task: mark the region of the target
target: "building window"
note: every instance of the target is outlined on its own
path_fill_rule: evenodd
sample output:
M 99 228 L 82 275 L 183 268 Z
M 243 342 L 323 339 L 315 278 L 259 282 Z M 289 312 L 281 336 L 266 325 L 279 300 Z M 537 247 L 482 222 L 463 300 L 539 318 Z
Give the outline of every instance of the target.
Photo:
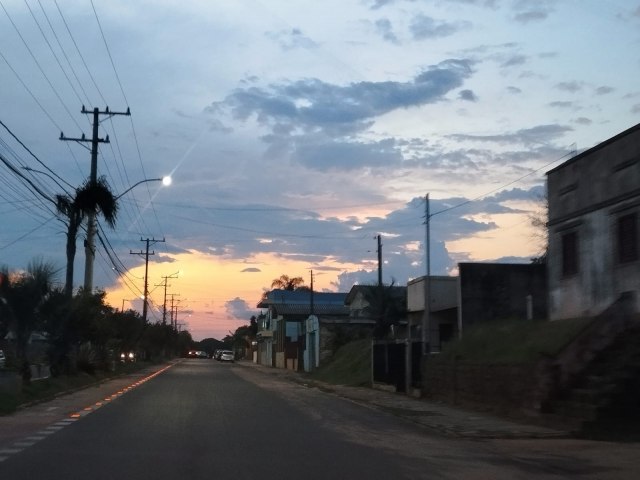
M 563 276 L 570 276 L 578 273 L 579 258 L 578 251 L 578 236 L 576 231 L 562 234 L 562 272 Z
M 638 260 L 638 240 L 637 217 L 637 213 L 632 213 L 618 218 L 617 225 L 617 242 L 618 262 L 623 263 L 632 262 Z

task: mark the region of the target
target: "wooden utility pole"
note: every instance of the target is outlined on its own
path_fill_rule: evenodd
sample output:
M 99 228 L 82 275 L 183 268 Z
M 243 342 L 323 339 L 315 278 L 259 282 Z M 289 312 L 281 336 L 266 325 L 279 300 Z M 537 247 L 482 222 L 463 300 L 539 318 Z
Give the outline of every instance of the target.
M 83 104 L 81 113 L 86 114 L 93 114 L 93 119 L 92 138 L 88 140 L 84 134 L 79 138 L 75 138 L 65 137 L 62 131 L 60 135 L 60 140 L 67 141 L 74 141 L 80 143 L 91 143 L 91 167 L 89 180 L 91 185 L 95 186 L 97 182 L 97 169 L 98 147 L 99 143 L 109 143 L 109 139 L 108 135 L 103 139 L 98 137 L 99 119 L 100 115 L 106 115 L 110 117 L 117 115 L 130 115 L 130 110 L 128 107 L 126 112 L 111 112 L 107 106 L 103 112 L 96 108 L 92 110 L 87 110 Z M 85 291 L 90 293 L 93 289 L 93 267 L 95 256 L 96 213 L 95 210 L 88 213 L 87 220 L 87 235 L 85 245 L 85 266 L 84 287 Z
M 382 250 L 381 235 L 377 235 L 377 246 L 378 268 L 378 287 L 380 287 L 381 288 L 383 284 L 382 279 Z
M 173 278 L 178 278 L 179 271 L 170 275 L 160 277 L 164 279 L 163 283 L 155 286 L 164 286 L 164 291 L 163 314 L 163 319 L 162 321 L 163 325 L 166 324 L 167 310 L 167 290 L 168 286 L 170 286 L 168 283 L 168 279 Z M 172 325 L 173 327 L 173 322 Z
M 160 243 L 165 242 L 165 239 L 159 240 L 146 238 L 145 240 L 141 238 L 140 241 L 146 242 L 146 247 L 145 251 L 136 252 L 130 251 L 130 254 L 144 256 L 145 260 L 144 290 L 143 311 L 143 319 L 146 323 L 147 318 L 148 306 L 148 264 L 150 255 L 155 255 L 155 252 L 149 252 L 150 246 L 156 243 Z

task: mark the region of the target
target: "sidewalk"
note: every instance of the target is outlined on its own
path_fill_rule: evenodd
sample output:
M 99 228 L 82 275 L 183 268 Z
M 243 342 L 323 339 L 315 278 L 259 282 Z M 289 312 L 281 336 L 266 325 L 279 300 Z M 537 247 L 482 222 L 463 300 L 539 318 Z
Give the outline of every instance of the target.
M 428 429 L 447 436 L 466 438 L 505 438 L 514 439 L 537 438 L 565 438 L 571 436 L 569 432 L 514 422 L 486 414 L 473 412 L 423 399 L 418 399 L 401 394 L 370 388 L 328 384 L 314 380 L 303 374 L 297 372 L 265 366 L 246 361 L 238 361 L 236 365 L 255 369 L 264 374 L 273 375 L 285 380 L 298 383 L 309 388 L 317 388 L 324 392 L 335 395 L 373 409 L 384 411 L 420 425 Z

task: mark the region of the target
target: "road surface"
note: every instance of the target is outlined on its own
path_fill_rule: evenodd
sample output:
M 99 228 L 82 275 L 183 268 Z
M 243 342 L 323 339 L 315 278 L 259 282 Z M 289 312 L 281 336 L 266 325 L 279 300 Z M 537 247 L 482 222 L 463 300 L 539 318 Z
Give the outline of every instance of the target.
M 202 359 L 188 359 L 128 389 L 119 388 L 100 402 L 52 421 L 47 415 L 47 405 L 41 406 L 42 416 L 32 415 L 29 422 L 8 418 L 0 422 L 0 479 L 66 479 L 155 479 L 372 479 L 605 479 L 640 478 L 638 446 L 564 440 L 492 440 L 488 441 L 453 439 L 431 433 L 405 420 L 296 383 L 286 381 L 253 368 Z

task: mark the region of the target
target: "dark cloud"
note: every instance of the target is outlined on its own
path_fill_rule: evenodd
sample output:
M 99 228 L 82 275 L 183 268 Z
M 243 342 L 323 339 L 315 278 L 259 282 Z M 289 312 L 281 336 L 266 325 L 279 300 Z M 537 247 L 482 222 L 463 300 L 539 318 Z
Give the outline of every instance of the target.
M 321 143 L 310 143 L 298 142 L 291 158 L 308 168 L 326 170 L 330 169 L 343 170 L 351 170 L 366 167 L 380 167 L 391 168 L 400 164 L 402 160 L 402 156 L 393 139 L 376 142 L 365 143 L 359 142 L 326 141 Z
M 573 108 L 574 106 L 574 102 L 570 101 L 555 101 L 548 103 L 549 106 L 555 108 Z
M 256 273 L 261 272 L 261 269 L 254 267 L 249 267 L 251 268 L 246 268 L 242 270 L 241 269 L 241 273 Z
M 394 110 L 433 103 L 443 100 L 444 96 L 452 90 L 460 87 L 472 73 L 470 61 L 462 60 L 448 60 L 430 67 L 410 81 L 406 82 L 387 81 L 383 82 L 372 82 L 364 81 L 344 86 L 332 85 L 316 79 L 302 80 L 266 88 L 254 87 L 237 89 L 222 102 L 212 104 L 206 111 L 217 114 L 228 108 L 237 120 L 245 120 L 254 115 L 260 123 L 275 128 L 290 124 L 308 129 L 324 129 L 328 130 L 348 128 L 352 131 L 367 128 L 371 119 Z
M 601 87 L 597 87 L 595 92 L 597 96 L 598 95 L 605 95 L 613 92 L 616 90 L 612 87 L 608 86 L 599 86 Z
M 298 48 L 307 49 L 312 49 L 317 48 L 318 45 L 308 37 L 304 35 L 300 29 L 296 28 L 291 28 L 293 29 L 276 32 L 267 32 L 265 36 L 277 42 L 283 50 L 288 51 Z
M 256 315 L 258 313 L 256 309 L 251 307 L 248 302 L 238 297 L 233 299 L 225 302 L 225 310 L 229 318 L 235 319 L 248 322 L 252 315 Z
M 478 101 L 478 98 L 472 90 L 463 90 L 459 92 L 459 99 L 467 101 L 475 102 Z
M 395 44 L 399 43 L 398 39 L 393 30 L 393 27 L 390 20 L 386 19 L 378 19 L 375 23 L 376 30 L 381 36 L 385 41 Z
M 555 85 L 555 89 L 556 88 L 560 90 L 572 93 L 575 93 L 582 90 L 584 86 L 583 82 L 573 81 L 569 82 L 561 82 Z
M 636 104 L 632 106 L 631 111 L 634 114 L 639 114 L 640 112 L 640 104 Z
M 396 2 L 396 0 L 374 0 L 370 8 L 373 10 L 379 9 L 385 6 L 392 4 Z
M 536 2 L 532 2 L 529 0 L 517 0 L 514 5 L 514 9 L 516 13 L 514 16 L 514 20 L 520 23 L 525 24 L 543 21 L 547 19 L 554 10 L 554 5 L 556 0 L 537 0 Z
M 508 58 L 506 60 L 502 62 L 501 67 L 505 68 L 524 65 L 527 62 L 528 58 L 526 55 L 519 54 L 515 54 Z
M 463 29 L 469 28 L 470 24 L 466 22 L 451 22 L 439 21 L 425 15 L 421 14 L 413 18 L 410 25 L 410 30 L 414 40 L 423 40 L 439 38 L 450 36 Z
M 585 117 L 581 117 L 574 119 L 573 122 L 579 125 L 590 125 L 594 122 L 590 119 Z
M 458 134 L 450 135 L 449 137 L 456 140 L 491 142 L 501 144 L 521 144 L 526 145 L 545 144 L 562 137 L 567 133 L 573 131 L 572 127 L 553 124 L 548 125 L 542 125 L 509 133 L 497 135 L 478 135 Z
M 508 86 L 507 88 L 507 92 L 513 94 L 521 94 L 522 92 L 522 90 L 520 88 L 512 86 Z
M 496 8 L 499 0 L 448 0 L 448 2 L 453 3 L 458 3 L 466 5 L 473 5 L 483 7 L 492 8 Z M 418 1 L 416 0 L 372 0 L 370 9 L 374 10 L 379 9 L 383 7 L 404 1 L 411 3 Z

